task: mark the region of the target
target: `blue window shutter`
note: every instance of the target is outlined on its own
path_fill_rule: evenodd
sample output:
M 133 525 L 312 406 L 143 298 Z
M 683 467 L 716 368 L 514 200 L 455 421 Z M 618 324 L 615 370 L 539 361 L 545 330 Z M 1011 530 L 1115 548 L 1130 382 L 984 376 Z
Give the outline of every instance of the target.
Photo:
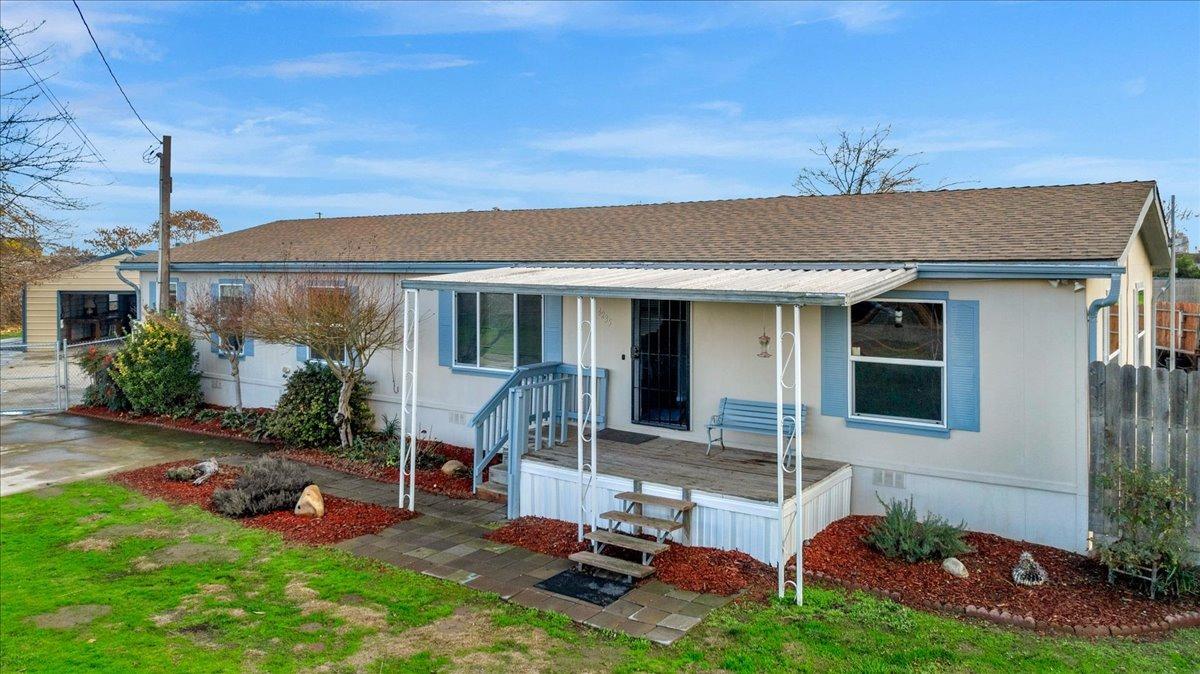
M 438 359 L 439 365 L 448 367 L 452 365 L 454 340 L 453 329 L 454 296 L 452 291 L 438 291 Z
M 149 297 L 147 302 L 145 303 L 150 310 L 155 310 L 157 307 L 157 281 L 149 281 Z
M 848 385 L 847 381 L 849 357 L 848 334 L 848 308 L 841 306 L 822 306 L 821 318 L 821 415 L 843 417 L 848 416 Z
M 542 361 L 547 362 L 562 362 L 563 337 L 562 322 L 562 296 L 552 295 L 545 295 L 543 299 L 543 354 Z
M 303 363 L 308 360 L 308 349 L 306 345 L 296 345 L 296 357 L 297 361 Z
M 254 354 L 254 339 L 246 339 L 242 349 L 242 353 L 243 357 L 252 357 Z
M 948 404 L 947 424 L 951 429 L 973 431 L 980 431 L 980 373 L 979 302 L 974 300 L 953 300 L 948 302 L 947 391 Z
M 187 282 L 176 282 L 177 304 L 181 306 L 186 306 L 186 298 Z

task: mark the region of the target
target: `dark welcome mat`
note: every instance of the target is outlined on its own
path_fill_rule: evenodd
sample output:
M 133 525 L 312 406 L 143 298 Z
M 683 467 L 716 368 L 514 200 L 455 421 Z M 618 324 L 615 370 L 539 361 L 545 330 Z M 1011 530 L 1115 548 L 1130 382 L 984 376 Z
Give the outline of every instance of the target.
M 601 606 L 607 606 L 619 599 L 632 589 L 633 583 L 627 580 L 613 580 L 578 571 L 573 569 L 569 569 L 536 584 L 535 586 L 553 593 L 581 600 Z
M 613 429 L 602 429 L 597 434 L 597 439 L 635 445 L 642 444 L 656 438 L 658 436 Z

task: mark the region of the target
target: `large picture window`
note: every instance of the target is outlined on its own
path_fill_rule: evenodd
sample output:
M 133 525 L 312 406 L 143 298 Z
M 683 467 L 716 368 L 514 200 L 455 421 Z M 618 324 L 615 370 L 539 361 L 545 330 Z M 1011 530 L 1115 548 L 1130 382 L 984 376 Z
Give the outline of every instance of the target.
M 465 366 L 497 370 L 511 370 L 518 366 L 542 363 L 542 297 L 538 295 L 525 295 L 501 293 L 468 293 L 460 292 L 455 294 L 455 364 Z
M 851 415 L 858 418 L 886 420 L 925 425 L 945 426 L 945 362 L 945 302 L 901 300 L 874 300 L 855 304 L 850 309 L 850 351 Z

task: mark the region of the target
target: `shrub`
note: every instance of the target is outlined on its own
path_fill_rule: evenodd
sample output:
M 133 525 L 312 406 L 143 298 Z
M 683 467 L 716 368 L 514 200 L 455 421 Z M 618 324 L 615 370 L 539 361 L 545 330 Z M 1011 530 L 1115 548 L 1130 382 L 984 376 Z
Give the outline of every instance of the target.
M 268 433 L 288 445 L 303 447 L 323 447 L 338 443 L 339 439 L 335 418 L 341 384 L 333 373 L 324 364 L 309 362 L 289 375 L 282 395 L 266 426 Z M 355 387 L 350 400 L 352 429 L 356 434 L 370 429 L 374 419 L 366 400 L 370 390 L 369 384 L 363 383 Z
M 911 563 L 932 559 L 942 559 L 973 551 L 964 539 L 965 523 L 955 526 L 938 516 L 931 514 L 927 515 L 924 521 L 919 521 L 911 497 L 906 501 L 893 501 L 886 503 L 879 499 L 885 510 L 884 516 L 875 524 L 864 538 L 864 542 L 889 558 L 901 558 Z
M 1150 589 L 1154 595 L 1200 595 L 1200 571 L 1191 559 L 1189 535 L 1195 505 L 1189 497 L 1187 488 L 1166 471 L 1155 471 L 1145 466 L 1130 468 L 1119 466 L 1100 478 L 1102 488 L 1117 490 L 1117 497 L 1104 508 L 1115 528 L 1116 540 L 1098 545 L 1100 560 L 1111 569 L 1137 576 L 1145 576 L 1147 570 L 1158 568 L 1157 578 Z
M 168 480 L 177 481 L 185 481 L 190 482 L 198 477 L 197 471 L 192 466 L 177 466 L 166 469 L 165 476 Z
M 223 414 L 221 411 L 209 408 L 198 410 L 193 416 L 194 420 L 199 423 L 205 423 L 222 418 Z
M 124 411 L 130 409 L 129 400 L 113 380 L 111 369 L 114 357 L 113 353 L 104 351 L 92 345 L 78 359 L 80 366 L 91 378 L 91 382 L 84 391 L 82 401 L 84 405 L 105 407 L 112 411 Z
M 213 506 L 219 513 L 232 517 L 247 517 L 282 510 L 289 510 L 293 508 L 305 488 L 312 483 L 303 465 L 273 457 L 262 457 L 247 467 L 236 480 L 233 487 L 216 490 L 213 495 Z
M 142 321 L 136 324 L 124 347 L 115 354 L 111 367 L 112 379 L 128 399 L 133 411 L 140 414 L 176 415 L 194 411 L 201 401 L 200 374 L 197 368 L 197 356 L 190 331 L 177 319 L 171 316 L 151 313 Z
M 269 412 L 251 409 L 238 410 L 234 408 L 229 408 L 220 414 L 220 424 L 223 428 L 244 433 L 254 440 L 259 440 L 268 436 L 267 423 L 269 416 Z
M 350 460 L 364 462 L 379 466 L 394 467 L 398 464 L 400 446 L 399 441 L 379 434 L 357 434 L 354 438 L 350 447 L 332 446 L 327 450 L 333 456 Z

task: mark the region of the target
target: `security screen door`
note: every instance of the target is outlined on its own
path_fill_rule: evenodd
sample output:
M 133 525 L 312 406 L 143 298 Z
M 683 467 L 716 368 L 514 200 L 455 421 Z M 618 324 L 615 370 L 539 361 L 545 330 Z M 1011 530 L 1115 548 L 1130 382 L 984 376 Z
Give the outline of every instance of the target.
M 690 425 L 690 354 L 689 323 L 690 306 L 688 302 L 671 300 L 647 300 L 633 299 L 632 304 L 632 418 L 634 423 L 687 430 Z

